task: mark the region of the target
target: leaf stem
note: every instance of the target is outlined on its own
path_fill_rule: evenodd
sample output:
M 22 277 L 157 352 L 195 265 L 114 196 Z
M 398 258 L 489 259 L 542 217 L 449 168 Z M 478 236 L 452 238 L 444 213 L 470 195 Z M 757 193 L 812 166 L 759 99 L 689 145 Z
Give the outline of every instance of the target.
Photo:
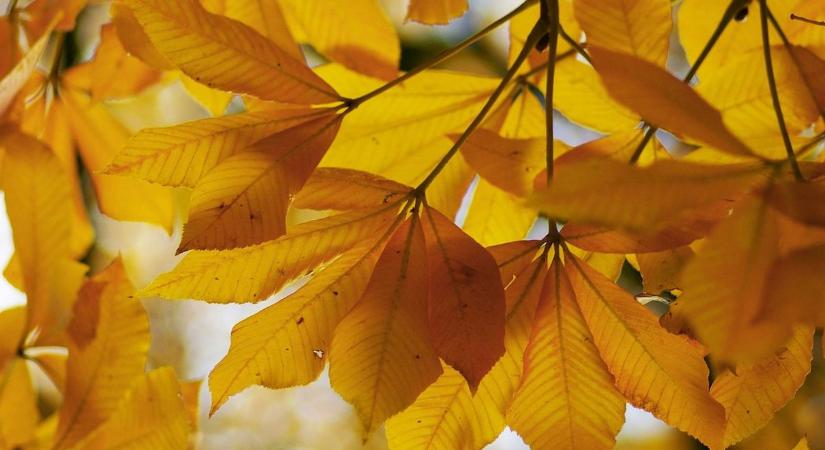
M 558 0 L 543 0 L 545 15 L 545 20 L 547 24 L 547 34 L 549 38 L 548 47 L 548 64 L 546 70 L 545 109 L 546 143 L 546 178 L 548 187 L 553 179 L 554 169 L 554 130 L 553 109 L 554 87 L 554 80 L 556 57 L 560 27 L 559 24 L 559 5 Z M 551 228 L 555 228 L 555 222 L 551 220 Z M 574 48 L 579 47 L 574 44 Z
M 823 21 L 815 20 L 796 15 L 796 14 L 791 13 L 790 17 L 792 20 L 796 20 L 810 24 L 820 26 L 825 26 L 825 21 Z
M 715 46 L 719 39 L 730 22 L 741 8 L 747 6 L 748 0 L 731 0 L 722 17 L 707 42 L 687 73 L 681 80 L 686 83 L 690 83 L 707 57 Z M 642 140 L 634 151 L 628 163 L 635 164 L 640 157 L 644 149 L 659 128 L 652 125 L 646 124 L 648 128 Z
M 516 73 L 525 60 L 546 31 L 546 25 L 541 17 L 529 35 L 523 47 L 513 63 L 504 76 L 495 90 L 488 99 L 480 111 L 453 145 L 450 149 L 421 183 L 416 187 L 415 191 L 419 193 L 423 193 L 471 135 L 478 127 L 481 124 L 511 81 L 515 77 Z
M 816 101 L 812 82 L 805 71 L 802 70 L 802 66 L 791 43 L 770 9 L 768 7 L 767 12 L 768 18 L 773 28 L 779 35 L 784 45 L 799 73 L 809 93 L 814 100 L 814 103 L 819 110 L 820 116 L 825 121 L 825 107 L 820 107 L 818 102 Z
M 442 52 L 429 61 L 407 72 L 395 79 L 365 94 L 353 99 L 347 99 L 344 104 L 349 108 L 354 109 L 362 103 L 384 92 L 409 79 L 429 68 L 439 64 L 457 54 L 478 41 L 489 33 L 534 4 L 537 0 L 527 0 L 509 13 L 490 24 L 486 27 L 455 46 Z
M 760 8 L 760 20 L 763 52 L 766 70 L 773 106 L 786 151 L 788 160 L 794 173 L 795 178 L 799 181 L 805 181 L 801 173 L 785 122 L 784 116 L 779 98 L 773 66 L 770 45 L 770 38 L 768 28 L 767 0 L 759 0 Z
M 573 38 L 564 30 L 563 26 L 559 22 L 558 27 L 558 32 L 562 39 L 566 42 L 579 54 L 589 63 L 592 65 L 592 61 L 589 54 L 586 51 L 583 45 Z

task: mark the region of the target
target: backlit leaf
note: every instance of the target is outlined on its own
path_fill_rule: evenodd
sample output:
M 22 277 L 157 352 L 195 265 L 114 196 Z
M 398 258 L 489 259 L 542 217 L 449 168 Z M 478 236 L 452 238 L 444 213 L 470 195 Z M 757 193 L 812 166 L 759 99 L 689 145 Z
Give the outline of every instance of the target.
M 616 387 L 631 404 L 649 411 L 666 422 L 696 437 L 708 446 L 715 448 L 721 439 L 721 429 L 724 413 L 723 408 L 711 398 L 708 389 L 708 371 L 701 350 L 682 337 L 670 334 L 658 324 L 656 318 L 630 295 L 572 255 L 567 253 L 567 269 L 579 307 L 605 364 L 615 378 Z
M 714 382 L 711 389 L 711 395 L 725 407 L 726 413 L 724 440 L 724 447 L 732 445 L 751 435 L 769 422 L 776 412 L 792 399 L 804 381 L 811 369 L 811 353 L 813 345 L 813 330 L 809 327 L 798 327 L 788 343 L 775 354 L 744 367 L 736 367 L 735 371 L 726 370 Z
M 424 230 L 427 237 L 427 248 L 430 270 L 429 315 L 430 333 L 439 356 L 461 373 L 468 381 L 471 391 L 475 392 L 480 381 L 504 352 L 505 301 L 503 288 L 498 277 L 496 265 L 491 255 L 451 221 L 432 208 L 425 208 L 424 213 Z
M 127 393 L 135 379 L 143 375 L 150 340 L 148 319 L 140 302 L 131 296 L 133 288 L 126 275 L 119 259 L 84 285 L 74 309 L 75 318 L 70 327 L 69 353 L 65 397 L 54 442 L 54 449 L 71 448 L 108 419 L 117 410 L 122 396 Z
M 692 89 L 661 68 L 645 60 L 593 46 L 590 50 L 595 65 L 605 86 L 612 97 L 622 104 L 636 112 L 649 123 L 703 143 L 711 147 L 734 154 L 750 154 L 750 150 L 725 127 L 719 112 L 710 105 Z
M 372 431 L 388 418 L 409 406 L 424 389 L 439 377 L 442 371 L 437 355 L 431 344 L 427 327 L 427 249 L 418 217 L 414 216 L 405 221 L 394 233 L 380 257 L 362 298 L 338 326 L 330 348 L 330 380 L 333 387 L 342 397 L 354 405 L 366 431 Z
M 300 61 L 251 28 L 239 22 L 209 13 L 195 0 L 185 0 L 174 2 L 159 0 L 119 0 L 130 8 L 155 47 L 168 60 L 194 79 L 213 87 L 238 93 L 249 94 L 268 100 L 305 104 L 328 103 L 337 100 L 338 96 L 331 88 Z M 193 48 L 209 49 L 198 51 L 187 51 Z
M 541 298 L 533 325 L 529 343 L 524 356 L 524 373 L 518 390 L 508 411 L 508 423 L 534 448 L 575 449 L 611 449 L 624 419 L 625 401 L 613 386 L 613 378 L 602 361 L 574 297 L 569 281 L 557 259 L 551 267 L 543 284 Z

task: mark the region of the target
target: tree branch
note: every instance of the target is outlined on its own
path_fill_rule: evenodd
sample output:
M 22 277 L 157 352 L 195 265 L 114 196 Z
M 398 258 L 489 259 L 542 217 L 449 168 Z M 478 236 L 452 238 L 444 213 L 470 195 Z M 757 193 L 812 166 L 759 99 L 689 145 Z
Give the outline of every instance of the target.
M 504 91 L 507 86 L 514 77 L 516 73 L 534 47 L 545 33 L 546 26 L 542 17 L 534 27 L 517 57 L 495 90 L 488 99 L 481 110 L 449 150 L 429 174 L 418 186 L 415 191 L 419 194 L 422 194 L 476 129 L 481 124 Z
M 376 96 L 409 79 L 429 68 L 439 64 L 457 54 L 478 41 L 492 31 L 526 9 L 539 0 L 526 0 L 524 3 L 506 15 L 500 18 L 486 27 L 455 46 L 442 52 L 426 63 L 419 66 L 405 73 L 399 77 L 369 92 L 354 99 L 348 99 L 343 105 L 352 110 L 362 103 Z
M 739 10 L 747 5 L 748 0 L 732 0 L 729 4 L 711 36 L 685 76 L 682 81 L 689 84 L 707 57 L 718 41 L 724 31 Z M 658 129 L 658 127 L 647 124 L 648 128 L 643 139 L 634 151 L 629 161 L 630 164 L 635 164 L 638 160 L 647 144 Z
M 792 168 L 795 178 L 799 181 L 805 181 L 798 164 L 786 126 L 778 93 L 772 61 L 770 46 L 770 38 L 768 28 L 768 17 L 766 0 L 760 0 L 760 24 L 761 28 L 763 52 L 768 81 L 773 105 L 787 155 L 788 161 Z

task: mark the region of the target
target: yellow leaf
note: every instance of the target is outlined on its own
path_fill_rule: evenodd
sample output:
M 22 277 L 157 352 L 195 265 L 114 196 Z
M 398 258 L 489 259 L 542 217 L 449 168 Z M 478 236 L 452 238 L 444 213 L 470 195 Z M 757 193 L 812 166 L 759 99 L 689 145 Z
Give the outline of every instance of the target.
M 696 89 L 707 101 L 721 112 L 724 123 L 734 134 L 753 149 L 757 154 L 772 158 L 784 159 L 787 155 L 778 126 L 769 88 L 763 53 L 760 47 L 740 56 L 734 61 L 706 76 Z M 790 134 L 796 136 L 809 127 L 819 114 L 816 102 L 812 98 L 798 70 L 792 57 L 784 47 L 774 47 L 771 51 L 777 89 L 786 125 Z
M 710 105 L 688 85 L 680 81 L 663 69 L 645 60 L 593 46 L 589 50 L 602 80 L 610 95 L 620 103 L 633 110 L 649 123 L 710 146 L 714 148 L 734 154 L 751 154 L 750 150 L 725 127 L 720 113 Z
M 172 368 L 164 367 L 152 371 L 134 381 L 114 412 L 101 426 L 73 449 L 80 450 L 103 450 L 126 449 L 165 450 L 184 450 L 188 448 L 190 427 L 188 414 L 181 397 L 181 387 Z
M 258 245 L 230 250 L 218 250 L 192 251 L 171 271 L 160 276 L 140 292 L 141 296 L 158 296 L 174 299 L 194 298 L 219 303 L 261 301 L 307 270 L 344 252 L 375 233 L 391 221 L 400 206 L 396 203 L 381 209 L 352 212 L 300 224 L 281 238 Z
M 670 334 L 658 324 L 656 317 L 626 292 L 570 253 L 566 253 L 567 267 L 577 302 L 603 360 L 615 378 L 616 387 L 631 404 L 649 411 L 659 418 L 673 426 L 692 435 L 714 449 L 721 439 L 721 428 L 724 415 L 723 408 L 711 398 L 708 389 L 708 371 L 701 350 L 682 337 Z
M 800 439 L 800 440 L 792 450 L 809 450 L 809 448 L 808 441 L 806 437 L 804 437 Z
M 330 380 L 333 387 L 342 397 L 354 405 L 367 432 L 375 429 L 388 418 L 409 406 L 424 389 L 438 378 L 442 371 L 437 355 L 431 344 L 427 327 L 427 297 L 421 293 L 427 289 L 427 250 L 419 219 L 414 215 L 403 223 L 394 233 L 380 257 L 362 298 L 338 326 L 330 347 Z
M 637 126 L 641 120 L 638 114 L 613 100 L 600 81 L 597 73 L 591 66 L 572 58 L 568 58 L 557 63 L 554 79 L 554 89 L 553 106 L 566 117 L 575 123 L 585 127 L 604 132 L 616 132 L 628 130 Z
M 121 260 L 117 260 L 105 270 L 88 281 L 82 289 L 74 310 L 75 317 L 70 327 L 69 353 L 65 395 L 53 449 L 71 448 L 109 418 L 117 410 L 120 399 L 129 389 L 135 379 L 143 374 L 150 340 L 148 319 L 140 302 L 132 297 L 133 289 L 124 271 Z
M 686 266 L 681 275 L 680 279 L 684 293 L 679 300 L 682 310 L 699 339 L 708 347 L 713 358 L 726 363 L 747 362 L 771 354 L 787 338 L 786 331 L 779 323 L 769 322 L 755 323 L 763 310 L 763 293 L 767 288 L 767 274 L 779 251 L 779 231 L 775 212 L 762 202 L 755 199 L 748 199 L 736 207 L 731 217 L 720 224 L 708 238 L 707 243 Z
M 42 37 L 37 40 L 23 57 L 16 64 L 9 73 L 4 73 L 2 79 L 0 79 L 0 117 L 3 117 L 19 91 L 22 89 L 35 69 L 37 63 L 44 51 L 49 40 L 51 34 L 50 30 L 46 30 Z
M 563 449 L 612 449 L 615 443 L 615 437 L 624 422 L 625 401 L 613 385 L 613 378 L 601 358 L 577 304 L 568 279 L 559 260 L 554 260 L 543 284 L 540 302 L 535 316 L 529 343 L 524 354 L 524 373 L 507 414 L 508 424 L 534 448 Z
M 101 40 L 91 65 L 93 80 L 91 87 L 92 99 L 101 100 L 111 97 L 123 97 L 135 94 L 159 80 L 160 76 L 159 72 L 148 67 L 134 57 L 128 54 L 119 40 L 113 25 L 107 24 L 101 28 Z
M 118 0 L 130 8 L 157 50 L 190 77 L 211 87 L 238 93 L 248 94 L 268 100 L 306 104 L 329 103 L 340 99 L 334 90 L 298 60 L 250 27 L 239 22 L 207 12 L 196 0 L 184 0 L 173 2 L 161 0 Z
M 40 417 L 37 407 L 37 396 L 25 360 L 16 356 L 5 362 L 0 361 L 0 448 L 9 449 L 19 448 L 30 441 L 34 436 Z
M 212 117 L 221 117 L 226 111 L 233 98 L 233 94 L 229 92 L 213 89 L 206 85 L 198 82 L 181 72 L 176 72 L 184 88 L 190 96 L 208 112 Z
M 150 66 L 159 70 L 172 70 L 176 67 L 163 55 L 155 48 L 146 32 L 138 21 L 133 12 L 125 2 L 112 2 L 110 8 L 110 13 L 112 17 L 112 22 L 115 27 L 118 37 L 126 50 L 137 57 Z
M 23 341 L 26 323 L 26 311 L 24 306 L 6 309 L 0 312 L 0 371 L 5 366 L 6 362 L 11 360 L 18 353 L 18 348 Z
M 237 20 L 251 27 L 272 41 L 279 47 L 297 60 L 303 60 L 304 56 L 290 33 L 279 2 L 264 0 L 201 0 L 201 2 L 208 11 L 217 14 L 223 15 L 229 18 Z
M 472 199 L 463 226 L 464 231 L 482 245 L 487 246 L 524 239 L 537 217 L 534 210 L 522 205 L 522 200 L 492 185 L 483 179 L 479 179 L 475 189 L 472 195 Z
M 825 309 L 817 294 L 823 287 L 823 277 L 819 276 L 820 272 L 825 266 L 825 245 L 820 244 L 792 251 L 774 261 L 765 281 L 764 300 L 757 319 L 781 324 L 789 327 L 794 323 L 804 323 L 814 325 L 820 325 L 825 324 Z
M 609 0 L 605 1 L 595 0 L 578 0 L 574 3 L 576 18 L 586 36 L 588 44 L 615 51 L 630 54 L 662 67 L 666 64 L 672 23 L 671 14 L 671 2 L 667 0 Z
M 313 172 L 305 185 L 295 197 L 293 205 L 298 208 L 321 210 L 328 209 L 339 210 L 362 209 L 375 208 L 408 195 L 412 189 L 402 184 L 365 172 L 347 169 L 331 168 L 319 168 Z
M 450 220 L 437 211 L 428 207 L 424 209 L 425 230 L 430 269 L 429 314 L 430 334 L 439 356 L 461 373 L 468 381 L 471 391 L 475 392 L 480 382 L 504 352 L 505 310 L 505 298 L 495 261 L 491 255 Z
M 545 162 L 546 142 L 545 138 L 525 139 L 504 138 L 493 132 L 485 129 L 479 129 L 473 133 L 461 148 L 462 154 L 471 167 L 478 171 L 482 177 L 497 187 L 517 196 L 525 196 L 533 191 L 535 178 L 544 168 Z M 554 142 L 554 147 L 560 149 L 565 145 Z M 457 134 L 450 137 L 457 140 Z
M 323 156 L 338 131 L 341 116 L 327 115 L 267 137 L 245 151 L 232 155 L 216 165 L 197 182 L 191 196 L 189 208 L 189 215 L 178 251 L 197 249 L 223 249 L 247 246 L 273 239 L 284 234 L 286 226 L 286 213 L 291 194 L 299 190 Z
M 752 365 L 737 366 L 735 371 L 725 370 L 714 382 L 711 389 L 711 395 L 725 407 L 726 415 L 723 446 L 727 447 L 737 443 L 754 433 L 764 426 L 773 418 L 774 414 L 793 398 L 811 370 L 811 363 L 814 331 L 812 327 L 797 327 L 788 343 L 775 354 L 756 362 Z
M 811 26 L 811 24 L 797 20 L 791 20 L 786 23 L 782 20 L 787 16 L 778 17 L 783 27 L 786 31 L 791 41 L 798 45 L 803 46 L 814 52 L 821 58 L 825 58 L 825 28 L 818 26 Z M 797 2 L 791 2 L 789 6 L 793 6 L 792 12 L 799 16 L 821 20 L 825 17 L 825 10 L 820 2 L 802 1 Z
M 406 19 L 426 24 L 447 24 L 453 19 L 460 17 L 468 10 L 468 0 L 410 0 L 409 7 Z
M 358 72 L 386 80 L 391 80 L 397 76 L 401 46 L 394 26 L 381 8 L 378 0 L 350 0 L 345 3 L 335 0 L 318 0 L 311 2 L 300 0 L 281 0 L 280 3 L 291 20 L 289 22 L 303 31 L 309 43 L 328 58 Z
M 596 226 L 573 224 L 566 224 L 561 232 L 566 242 L 583 250 L 604 253 L 620 253 L 624 254 L 635 253 L 661 252 L 687 245 L 701 237 L 700 235 L 689 229 L 684 229 L 678 224 L 650 233 L 635 234 Z
M 678 280 L 679 275 L 686 264 L 694 255 L 693 251 L 688 246 L 683 246 L 661 252 L 644 253 L 636 255 L 643 281 L 644 291 L 649 294 L 657 295 L 663 291 L 669 291 L 680 287 Z
M 194 187 L 200 178 L 226 158 L 247 148 L 266 137 L 296 126 L 318 117 L 327 111 L 314 111 L 304 108 L 284 108 L 273 111 L 251 112 L 189 122 L 170 127 L 144 129 L 127 141 L 121 150 L 105 168 L 104 173 L 112 175 L 127 175 L 163 185 Z
M 0 131 L 0 143 L 5 149 L 2 175 L 6 206 L 13 233 L 14 246 L 25 291 L 27 295 L 27 318 L 26 332 L 38 329 L 47 340 L 58 337 L 68 322 L 71 305 L 87 267 L 73 260 L 70 239 L 72 235 L 73 211 L 72 189 L 65 168 L 55 155 L 39 141 L 22 133 L 7 128 Z
M 451 144 L 444 136 L 450 133 L 463 131 L 477 113 L 498 82 L 496 79 L 436 70 L 427 70 L 361 105 L 347 116 L 335 141 L 320 166 L 347 168 L 376 173 L 409 185 L 415 182 L 409 178 L 423 177 L 449 148 Z M 355 74 L 338 65 L 331 64 L 319 69 L 319 74 L 330 81 L 344 96 L 355 97 L 383 84 L 377 80 Z M 404 177 L 387 175 L 390 167 L 404 173 Z M 427 155 L 416 155 L 427 148 Z M 440 146 L 428 148 L 434 142 Z
M 61 94 L 67 117 L 78 145 L 81 157 L 91 176 L 98 204 L 102 213 L 116 220 L 148 222 L 162 227 L 170 234 L 174 218 L 174 206 L 173 191 L 159 186 L 153 186 L 143 181 L 108 175 L 100 173 L 114 157 L 116 153 L 127 142 L 128 132 L 105 108 L 103 104 L 91 104 L 89 99 L 82 93 L 69 89 L 63 89 Z
M 550 216 L 575 222 L 610 226 L 632 231 L 654 231 L 674 222 L 693 210 L 711 206 L 722 200 L 733 200 L 761 181 L 766 170 L 763 166 L 754 164 L 709 165 L 669 160 L 662 160 L 645 167 L 636 167 L 608 158 L 596 156 L 569 161 L 565 164 L 559 164 L 549 189 L 536 193 L 529 202 Z
M 252 385 L 261 385 L 271 388 L 283 388 L 310 383 L 318 377 L 324 367 L 335 327 L 361 297 L 385 243 L 385 238 L 375 242 L 369 241 L 345 253 L 315 273 L 312 279 L 296 292 L 237 324 L 232 330 L 232 343 L 227 354 L 212 371 L 209 378 L 213 413 L 231 396 Z

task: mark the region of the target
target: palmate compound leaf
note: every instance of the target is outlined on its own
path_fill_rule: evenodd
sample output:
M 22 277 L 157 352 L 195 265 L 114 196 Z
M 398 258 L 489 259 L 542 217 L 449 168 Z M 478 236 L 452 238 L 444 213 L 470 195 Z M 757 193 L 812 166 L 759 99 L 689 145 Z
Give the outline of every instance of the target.
M 438 378 L 442 371 L 438 356 L 429 339 L 427 309 L 427 248 L 419 216 L 414 213 L 393 234 L 380 257 L 362 298 L 338 326 L 330 347 L 330 381 L 334 389 L 345 399 L 354 405 L 366 431 L 372 431 L 388 418 L 409 406 L 423 390 Z
M 663 128 L 716 149 L 737 155 L 748 155 L 752 152 L 724 126 L 720 112 L 710 105 L 689 86 L 654 64 L 636 57 L 595 46 L 590 46 L 589 51 L 603 83 L 612 97 L 620 103 L 636 112 L 650 124 Z
M 129 390 L 120 401 L 117 408 L 105 422 L 72 449 L 77 450 L 104 450 L 125 449 L 158 450 L 183 450 L 188 448 L 190 427 L 189 416 L 181 394 L 181 387 L 173 369 L 164 366 L 134 380 Z
M 667 0 L 578 0 L 574 2 L 576 18 L 586 36 L 588 45 L 593 45 L 619 52 L 630 54 L 663 67 L 667 59 L 672 24 L 671 13 L 671 2 Z
M 382 9 L 381 4 L 378 0 L 350 0 L 345 3 L 335 0 L 318 0 L 310 2 L 299 0 L 279 0 L 293 29 L 300 30 L 308 42 L 320 53 L 328 58 L 360 73 L 389 81 L 397 76 L 401 49 L 399 38 L 393 24 Z
M 189 216 L 184 229 L 179 251 L 195 249 L 223 249 L 247 246 L 276 238 L 284 234 L 286 226 L 286 214 L 291 195 L 299 191 L 319 162 L 336 136 L 342 117 L 332 113 L 293 127 L 265 138 L 246 150 L 235 154 L 218 163 L 195 184 L 190 201 Z
M 667 423 L 690 434 L 712 448 L 717 448 L 721 442 L 724 409 L 708 393 L 708 368 L 703 359 L 703 352 L 684 337 L 670 334 L 658 324 L 656 318 L 629 294 L 567 251 L 565 255 L 567 273 L 571 281 L 576 300 L 602 359 L 615 379 L 615 386 L 631 404 L 649 411 Z
M 468 10 L 468 0 L 410 0 L 406 19 L 426 24 L 447 24 L 452 20 L 461 16 Z
M 460 372 L 468 381 L 471 391 L 475 392 L 481 380 L 489 371 L 504 352 L 505 314 L 506 305 L 503 287 L 497 274 L 498 270 L 495 261 L 491 255 L 450 220 L 433 208 L 427 207 L 423 211 L 424 231 L 426 235 L 429 263 L 429 327 L 434 346 L 442 359 Z
M 173 2 L 162 0 L 118 0 L 118 5 L 129 7 L 153 45 L 163 57 L 194 79 L 211 87 L 238 93 L 248 94 L 267 100 L 304 104 L 319 104 L 333 102 L 340 99 L 334 90 L 310 70 L 305 64 L 247 25 L 206 11 L 197 0 L 185 0 Z
M 163 185 L 194 187 L 201 178 L 224 159 L 249 147 L 264 138 L 300 125 L 329 112 L 325 110 L 314 110 L 302 107 L 285 107 L 269 111 L 257 111 L 189 122 L 169 127 L 144 129 L 131 138 L 105 169 L 104 173 L 112 175 L 127 175 Z
M 543 283 L 541 297 L 533 324 L 529 343 L 524 354 L 524 370 L 519 387 L 508 410 L 507 422 L 534 449 L 612 449 L 615 443 L 615 437 L 624 422 L 625 400 L 613 385 L 613 378 L 602 360 L 577 303 L 566 273 L 559 258 L 554 260 Z
M 73 223 L 72 187 L 66 169 L 54 153 L 38 140 L 8 126 L 0 130 L 0 145 L 5 149 L 3 158 L 2 175 L 6 206 L 13 234 L 16 259 L 22 280 L 22 288 L 27 294 L 27 318 L 26 333 L 36 330 L 40 333 L 39 342 L 54 344 L 62 341 L 62 333 L 69 320 L 71 303 L 80 287 L 87 267 L 73 260 L 73 250 L 70 245 Z
M 601 225 L 632 231 L 654 231 L 679 219 L 682 215 L 701 208 L 711 206 L 722 200 L 733 200 L 764 179 L 768 169 L 764 166 L 756 163 L 717 165 L 702 164 L 670 160 L 662 160 L 645 167 L 637 167 L 605 157 L 594 156 L 582 158 L 559 164 L 549 189 L 537 192 L 529 202 L 548 215 L 577 223 Z
M 735 371 L 726 370 L 716 378 L 711 388 L 711 396 L 725 407 L 726 415 L 723 442 L 724 447 L 730 446 L 746 438 L 764 426 L 773 418 L 774 414 L 793 398 L 811 370 L 811 365 L 814 328 L 809 326 L 797 326 L 790 340 L 774 354 L 748 365 L 737 366 Z
M 69 353 L 65 394 L 54 439 L 54 450 L 71 448 L 104 422 L 117 410 L 120 400 L 137 378 L 143 375 L 150 339 L 148 319 L 140 301 L 132 297 L 133 288 L 126 275 L 121 260 L 116 260 L 106 269 L 86 282 L 74 307 L 74 318 L 69 328 Z
M 392 221 L 401 205 L 396 202 L 378 208 L 345 213 L 300 224 L 278 239 L 243 248 L 227 250 L 194 250 L 187 254 L 178 266 L 157 278 L 138 294 L 142 296 L 158 296 L 171 299 L 198 299 L 216 303 L 247 302 L 257 302 L 263 300 L 306 271 L 345 252 L 366 239 L 373 238 Z
M 518 241 L 489 248 L 499 266 L 502 281 L 506 286 L 507 316 L 505 336 L 506 353 L 482 380 L 474 396 L 466 380 L 458 371 L 444 364 L 444 373 L 418 397 L 410 407 L 388 420 L 386 426 L 387 437 L 391 448 L 395 450 L 448 450 L 470 448 L 481 448 L 493 441 L 505 427 L 504 414 L 521 377 L 524 350 L 527 345 L 530 329 L 547 267 L 544 259 L 534 260 L 540 244 L 536 241 Z

